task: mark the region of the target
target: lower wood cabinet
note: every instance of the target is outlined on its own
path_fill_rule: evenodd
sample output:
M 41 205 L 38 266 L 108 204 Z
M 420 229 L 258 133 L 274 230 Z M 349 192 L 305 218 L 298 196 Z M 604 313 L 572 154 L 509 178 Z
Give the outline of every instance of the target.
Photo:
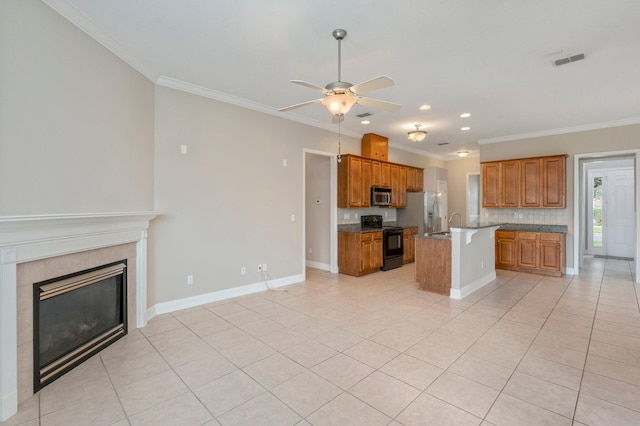
M 338 262 L 339 272 L 347 275 L 358 276 L 378 271 L 383 263 L 383 240 L 381 231 L 363 233 L 355 232 L 338 232 Z
M 415 261 L 415 238 L 412 237 L 418 234 L 418 227 L 411 227 L 409 228 L 403 228 L 403 264 L 411 263 Z
M 555 276 L 562 276 L 565 264 L 565 235 L 558 233 L 547 233 L 504 231 L 497 230 L 495 234 L 496 246 L 496 263 L 495 268 L 504 269 Z

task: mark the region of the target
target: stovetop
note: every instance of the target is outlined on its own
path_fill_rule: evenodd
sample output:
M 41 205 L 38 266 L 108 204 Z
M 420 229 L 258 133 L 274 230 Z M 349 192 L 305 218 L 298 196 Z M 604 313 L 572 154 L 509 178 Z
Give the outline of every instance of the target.
M 376 230 L 380 229 L 393 231 L 402 230 L 402 228 L 395 225 L 386 225 L 383 223 L 383 219 L 382 215 L 362 215 L 361 218 L 361 230 Z

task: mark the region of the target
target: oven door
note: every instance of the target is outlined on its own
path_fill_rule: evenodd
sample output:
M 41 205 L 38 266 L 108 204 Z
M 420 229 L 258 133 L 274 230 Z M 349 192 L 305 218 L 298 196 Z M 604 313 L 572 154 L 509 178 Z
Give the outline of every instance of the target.
M 398 256 L 403 256 L 403 233 L 402 228 L 398 230 L 383 230 L 383 258 L 393 257 Z

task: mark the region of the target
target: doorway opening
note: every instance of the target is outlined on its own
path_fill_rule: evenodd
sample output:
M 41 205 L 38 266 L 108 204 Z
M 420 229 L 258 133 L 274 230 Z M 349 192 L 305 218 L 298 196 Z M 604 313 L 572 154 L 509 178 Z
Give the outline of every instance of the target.
M 337 257 L 337 163 L 336 154 L 326 152 L 303 149 L 303 174 L 304 178 L 303 195 L 303 212 L 304 216 L 302 266 L 303 272 L 309 267 L 336 273 L 338 272 Z
M 480 173 L 467 173 L 467 180 L 466 189 L 467 195 L 466 199 L 467 211 L 467 223 L 472 223 L 480 220 L 480 198 L 479 194 L 480 190 Z
M 583 222 L 580 228 L 582 245 L 582 254 L 598 257 L 634 260 L 636 253 L 636 196 L 635 156 L 616 156 L 584 159 L 580 159 L 582 201 L 581 206 Z

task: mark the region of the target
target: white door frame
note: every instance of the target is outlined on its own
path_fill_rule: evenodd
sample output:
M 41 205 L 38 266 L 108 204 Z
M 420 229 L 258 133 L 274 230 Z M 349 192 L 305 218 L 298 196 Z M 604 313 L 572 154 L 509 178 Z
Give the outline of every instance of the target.
M 330 273 L 338 273 L 337 238 L 337 154 L 333 153 L 303 148 L 302 155 L 302 163 L 303 167 L 302 172 L 303 179 L 302 180 L 302 246 L 302 266 L 301 268 L 304 279 L 306 280 L 306 154 L 310 154 L 323 156 L 331 158 L 330 165 L 330 235 Z
M 476 220 L 480 221 L 480 212 L 481 208 L 480 197 L 480 172 L 471 172 L 466 174 L 466 217 L 468 222 L 472 221 L 470 214 L 471 208 L 471 194 L 469 182 L 471 176 L 479 176 L 478 183 L 477 193 L 478 199 L 478 214 Z
M 573 193 L 574 197 L 573 208 L 574 212 L 573 225 L 573 273 L 577 275 L 582 261 L 582 256 L 584 252 L 584 224 L 581 220 L 584 206 L 580 204 L 583 193 L 581 183 L 582 183 L 580 161 L 584 159 L 593 158 L 617 156 L 634 156 L 635 160 L 635 189 L 636 235 L 634 261 L 633 268 L 635 272 L 636 282 L 640 284 L 640 261 L 638 261 L 638 255 L 640 252 L 640 149 L 636 150 L 628 150 L 582 154 L 575 154 L 573 160 L 574 178 Z

